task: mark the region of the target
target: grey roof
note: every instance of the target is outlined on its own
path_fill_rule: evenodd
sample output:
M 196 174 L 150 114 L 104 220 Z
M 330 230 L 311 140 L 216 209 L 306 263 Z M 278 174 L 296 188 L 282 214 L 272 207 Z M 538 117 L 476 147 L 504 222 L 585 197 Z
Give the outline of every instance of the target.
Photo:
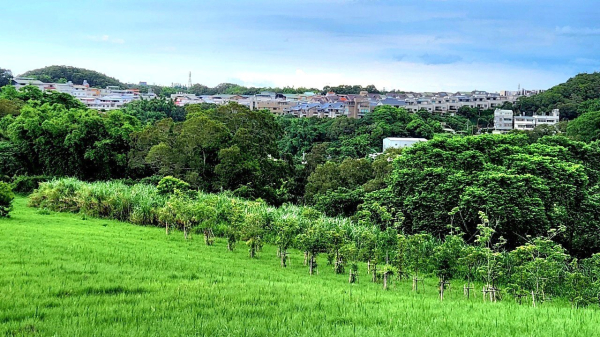
M 380 104 L 385 105 L 399 106 L 403 106 L 407 104 L 406 103 L 404 100 L 400 100 L 393 98 L 387 98 L 380 101 Z

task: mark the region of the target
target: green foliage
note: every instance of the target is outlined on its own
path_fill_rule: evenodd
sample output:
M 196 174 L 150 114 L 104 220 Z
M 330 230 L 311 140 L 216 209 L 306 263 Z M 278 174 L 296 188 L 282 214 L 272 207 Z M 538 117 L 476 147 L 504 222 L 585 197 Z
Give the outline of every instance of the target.
M 31 175 L 74 176 L 84 179 L 116 178 L 123 177 L 127 170 L 127 153 L 129 149 L 130 134 L 139 128 L 139 121 L 118 111 L 112 111 L 101 115 L 94 111 L 79 109 L 67 109 L 62 105 L 46 103 L 36 108 L 28 105 L 23 108 L 20 115 L 13 120 L 7 127 L 7 134 L 10 141 L 18 149 L 23 171 Z
M 14 198 L 14 194 L 11 185 L 8 183 L 0 181 L 0 218 L 9 217 L 9 214 L 12 209 L 12 203 Z
M 366 194 L 364 203 L 357 208 L 361 210 L 377 209 L 383 207 L 389 214 L 382 219 L 372 218 L 375 223 L 384 226 L 392 219 L 401 219 L 401 230 L 408 234 L 426 231 L 440 237 L 449 234 L 447 223 L 459 227 L 470 243 L 478 232 L 479 211 L 485 212 L 500 236 L 507 240 L 507 247 L 511 249 L 524 244 L 526 235 L 536 236 L 544 235 L 551 226 L 563 225 L 568 228 L 566 232 L 555 239 L 570 252 L 579 256 L 588 256 L 599 249 L 594 232 L 598 229 L 597 215 L 593 205 L 597 205 L 598 174 L 597 165 L 598 143 L 586 144 L 558 136 L 540 138 L 536 143 L 529 143 L 528 137 L 523 135 L 483 135 L 471 137 L 439 137 L 404 150 L 393 162 L 393 168 L 386 187 Z
M 176 106 L 171 99 L 161 98 L 157 99 L 145 100 L 144 99 L 135 101 L 125 104 L 124 108 L 122 109 L 124 113 L 136 117 L 143 124 L 152 124 L 165 118 L 169 118 L 176 122 L 181 122 L 185 120 L 186 110 L 184 107 Z
M 6 69 L 0 68 L 0 87 L 6 86 L 10 84 L 11 84 L 12 79 L 13 77 L 12 72 L 8 69 Z
M 14 192 L 19 193 L 27 194 L 32 192 L 38 187 L 40 183 L 47 181 L 52 180 L 53 177 L 49 176 L 31 176 L 21 175 L 13 178 L 12 182 L 13 190 Z
M 166 176 L 160 180 L 157 186 L 158 193 L 165 195 L 174 193 L 175 190 L 178 190 L 182 192 L 185 192 L 189 189 L 190 185 L 186 182 L 182 180 L 176 178 L 172 176 Z
M 127 86 L 116 79 L 92 70 L 68 66 L 58 66 L 54 65 L 25 72 L 25 73 L 20 76 L 27 77 L 33 77 L 45 82 L 58 82 L 62 79 L 73 82 L 75 84 L 82 84 L 85 79 L 92 87 L 105 88 L 108 86 L 117 86 L 123 88 Z
M 578 116 L 581 111 L 578 111 L 580 104 L 586 101 L 600 98 L 600 73 L 596 72 L 590 74 L 584 73 L 571 78 L 564 83 L 555 86 L 539 94 L 528 97 L 520 97 L 515 107 L 522 112 L 532 113 L 545 111 L 547 112 L 553 109 L 560 109 L 561 118 L 573 119 Z
M 567 136 L 579 141 L 589 142 L 594 141 L 600 139 L 600 108 L 599 110 L 587 112 L 578 117 L 574 120 L 568 123 L 567 128 Z
M 213 110 L 206 110 L 191 108 L 186 120 L 181 123 L 176 123 L 169 119 L 147 126 L 141 131 L 133 133 L 128 166 L 142 175 L 150 175 L 154 174 L 171 175 L 186 181 L 193 187 L 209 191 L 216 191 L 224 189 L 235 191 L 237 195 L 250 198 L 262 197 L 274 203 L 278 201 L 278 192 L 284 178 L 289 178 L 290 162 L 279 159 L 276 142 L 281 132 L 272 114 L 260 111 L 251 111 L 247 107 L 232 103 Z

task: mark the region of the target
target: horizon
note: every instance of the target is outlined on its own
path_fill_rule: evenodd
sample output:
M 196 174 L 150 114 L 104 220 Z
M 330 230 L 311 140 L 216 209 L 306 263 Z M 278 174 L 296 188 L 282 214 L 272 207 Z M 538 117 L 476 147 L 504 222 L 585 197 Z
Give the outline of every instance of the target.
M 523 3 L 513 0 L 476 2 L 471 0 L 442 1 L 438 0 L 421 1 L 411 0 L 398 4 L 393 1 L 347 1 L 343 0 L 278 2 L 271 0 L 243 3 L 227 0 L 216 3 L 198 3 L 189 1 L 121 2 L 109 0 L 98 7 L 97 3 L 63 0 L 50 3 L 5 4 L 6 32 L 0 39 L 0 44 L 13 52 L 0 55 L 0 67 L 11 69 L 15 76 L 30 70 L 52 65 L 66 65 L 94 70 L 127 83 L 144 83 L 169 86 L 173 83 L 187 84 L 190 70 L 193 83 L 213 87 L 221 83 L 232 83 L 249 87 L 296 87 L 319 88 L 342 85 L 374 85 L 380 90 L 448 92 L 482 90 L 493 92 L 518 89 L 547 89 L 580 73 L 589 73 L 600 70 L 600 26 L 596 25 L 593 3 L 578 4 L 553 1 Z M 531 13 L 536 13 L 535 20 L 530 20 Z

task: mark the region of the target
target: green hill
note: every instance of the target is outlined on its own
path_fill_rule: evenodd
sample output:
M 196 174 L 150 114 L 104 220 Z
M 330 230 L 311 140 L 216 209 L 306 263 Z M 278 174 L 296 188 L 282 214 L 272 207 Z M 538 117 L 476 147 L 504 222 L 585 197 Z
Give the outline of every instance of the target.
M 323 257 L 319 261 L 319 274 L 309 276 L 299 251 L 292 251 L 289 268 L 281 269 L 274 246 L 265 246 L 258 259 L 249 259 L 246 245 L 241 245 L 233 252 L 227 252 L 225 241 L 218 239 L 214 246 L 206 246 L 200 233 L 186 241 L 178 231 L 166 236 L 162 228 L 137 226 L 104 219 L 83 219 L 81 215 L 40 211 L 26 207 L 26 199 L 21 197 L 16 200 L 12 218 L 0 220 L 0 335 L 121 336 L 215 335 L 242 336 L 365 336 L 378 335 L 429 336 L 591 336 L 596 334 L 600 319 L 595 308 L 572 309 L 568 303 L 547 302 L 535 308 L 508 300 L 495 303 L 483 302 L 480 295 L 467 300 L 462 295 L 462 283 L 453 283 L 443 303 L 439 301 L 435 279 L 427 279 L 420 293 L 412 293 L 410 281 L 395 281 L 388 292 L 368 279 L 365 265 L 360 265 L 359 284 L 349 284 L 347 275 L 336 275 Z
M 546 112 L 556 108 L 560 109 L 561 118 L 573 119 L 579 115 L 578 110 L 579 106 L 584 102 L 600 98 L 600 72 L 595 72 L 590 74 L 586 73 L 579 74 L 563 83 L 555 86 L 542 93 L 529 97 L 521 97 L 516 106 L 520 111 L 529 113 L 531 112 L 544 111 Z
M 113 86 L 126 87 L 126 85 L 118 80 L 96 71 L 80 68 L 68 66 L 57 66 L 55 65 L 29 71 L 19 76 L 34 77 L 45 82 L 58 82 L 62 80 L 71 81 L 75 84 L 82 84 L 85 79 L 93 87 L 104 88 L 108 86 Z

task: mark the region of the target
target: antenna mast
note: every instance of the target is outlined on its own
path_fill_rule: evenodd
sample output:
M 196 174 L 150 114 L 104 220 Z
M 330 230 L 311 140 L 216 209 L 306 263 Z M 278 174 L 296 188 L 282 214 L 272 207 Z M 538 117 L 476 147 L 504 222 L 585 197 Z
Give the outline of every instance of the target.
M 189 72 L 188 83 L 188 89 L 192 87 L 192 84 L 191 71 Z

